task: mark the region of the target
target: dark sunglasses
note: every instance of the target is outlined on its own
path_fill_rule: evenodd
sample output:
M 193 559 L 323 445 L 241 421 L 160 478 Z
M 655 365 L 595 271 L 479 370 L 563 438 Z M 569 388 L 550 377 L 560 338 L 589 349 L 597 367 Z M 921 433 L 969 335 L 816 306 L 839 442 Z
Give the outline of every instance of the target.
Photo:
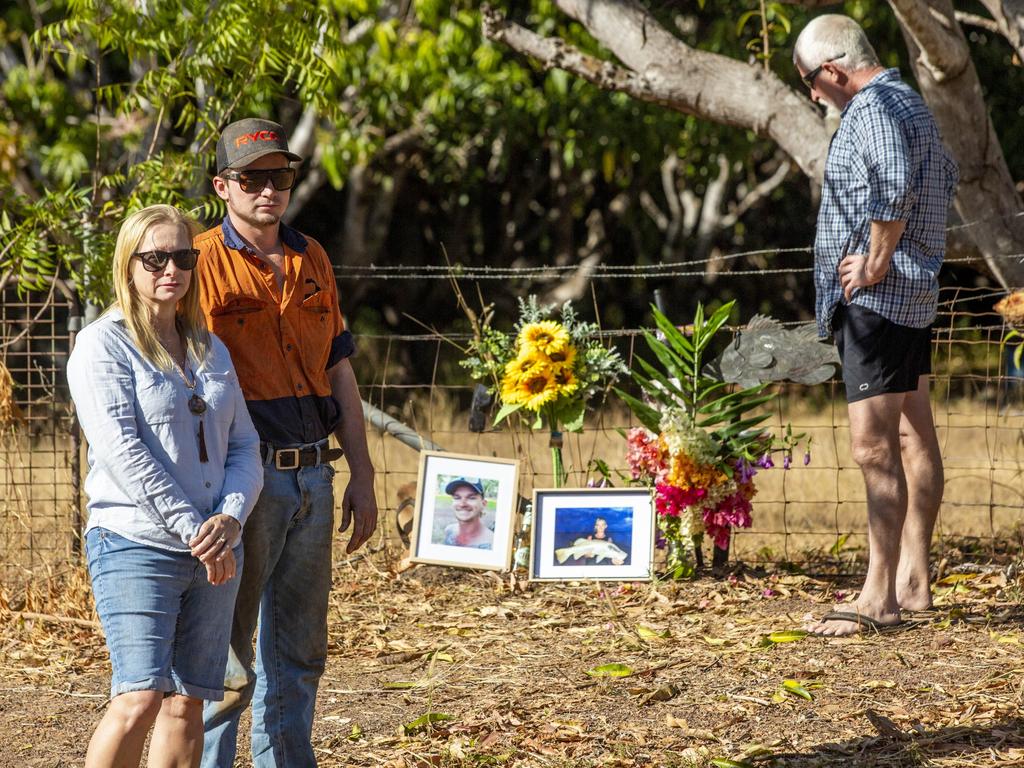
M 813 89 L 816 78 L 822 71 L 824 64 L 833 62 L 844 57 L 847 53 L 842 53 L 827 59 L 818 66 L 801 77 L 809 89 Z
M 239 171 L 235 170 L 227 170 L 220 174 L 221 178 L 236 180 L 244 193 L 256 193 L 261 192 L 269 181 L 277 191 L 283 191 L 291 189 L 294 185 L 296 177 L 296 170 L 292 168 L 280 168 L 276 169 L 254 170 Z
M 141 262 L 146 271 L 154 273 L 164 269 L 171 260 L 178 269 L 186 271 L 194 269 L 197 263 L 199 251 L 195 248 L 173 251 L 156 250 L 145 252 L 139 252 L 134 254 Z

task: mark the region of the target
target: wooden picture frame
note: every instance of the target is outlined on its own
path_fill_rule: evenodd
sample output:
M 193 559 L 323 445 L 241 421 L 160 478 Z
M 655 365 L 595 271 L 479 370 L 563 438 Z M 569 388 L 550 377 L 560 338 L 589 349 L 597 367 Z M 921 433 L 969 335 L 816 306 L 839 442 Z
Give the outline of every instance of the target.
M 418 476 L 417 491 L 409 558 L 412 562 L 503 571 L 509 569 L 512 553 L 518 498 L 518 460 L 421 450 Z

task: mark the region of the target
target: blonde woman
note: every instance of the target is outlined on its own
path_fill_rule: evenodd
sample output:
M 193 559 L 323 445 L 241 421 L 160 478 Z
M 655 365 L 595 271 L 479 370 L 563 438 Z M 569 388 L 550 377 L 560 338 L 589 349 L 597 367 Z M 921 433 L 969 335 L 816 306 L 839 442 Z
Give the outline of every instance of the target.
M 89 743 L 85 766 L 138 766 L 151 727 L 148 766 L 198 766 L 203 744 L 202 708 L 204 700 L 221 700 L 233 610 L 241 566 L 240 532 L 262 488 L 263 473 L 255 433 L 226 347 L 205 329 L 193 270 L 198 256 L 191 243 L 197 224 L 172 206 L 156 205 L 131 214 L 122 225 L 115 246 L 113 276 L 116 300 L 107 312 L 79 334 L 68 364 L 69 385 L 89 448 L 87 551 L 91 580 L 112 661 L 111 703 Z

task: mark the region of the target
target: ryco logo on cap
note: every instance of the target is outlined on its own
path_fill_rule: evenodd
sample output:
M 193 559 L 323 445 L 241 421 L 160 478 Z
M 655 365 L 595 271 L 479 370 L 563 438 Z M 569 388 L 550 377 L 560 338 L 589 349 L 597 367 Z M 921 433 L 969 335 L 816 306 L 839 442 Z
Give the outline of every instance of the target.
M 255 133 L 242 135 L 235 139 L 235 146 L 238 147 L 249 142 L 262 141 L 278 141 L 278 135 L 275 131 L 264 130 Z
M 283 127 L 276 122 L 255 118 L 247 118 L 230 124 L 224 128 L 218 141 L 216 150 L 217 170 L 218 174 L 227 169 L 238 169 L 246 167 L 261 157 L 274 153 L 281 153 L 290 161 L 301 162 L 302 158 L 289 150 Z

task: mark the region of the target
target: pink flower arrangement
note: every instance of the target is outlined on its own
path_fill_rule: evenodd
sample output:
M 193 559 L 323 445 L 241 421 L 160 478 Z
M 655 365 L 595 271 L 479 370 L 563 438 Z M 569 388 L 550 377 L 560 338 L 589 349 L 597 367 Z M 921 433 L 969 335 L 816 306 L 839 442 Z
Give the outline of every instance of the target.
M 706 533 L 720 549 L 728 548 L 733 529 L 750 527 L 752 523 L 752 499 L 757 492 L 753 480 L 759 468 L 772 467 L 771 457 L 765 454 L 755 463 L 742 458 L 724 461 L 700 449 L 704 444 L 701 439 L 678 433 L 700 430 L 696 425 L 682 421 L 677 416 L 665 418 L 663 433 L 656 434 L 638 426 L 627 433 L 627 463 L 634 480 L 653 486 L 655 507 L 659 518 L 659 528 L 664 539 L 692 548 L 695 539 Z M 690 446 L 695 446 L 692 455 L 685 452 Z M 680 446 L 674 453 L 668 445 Z

